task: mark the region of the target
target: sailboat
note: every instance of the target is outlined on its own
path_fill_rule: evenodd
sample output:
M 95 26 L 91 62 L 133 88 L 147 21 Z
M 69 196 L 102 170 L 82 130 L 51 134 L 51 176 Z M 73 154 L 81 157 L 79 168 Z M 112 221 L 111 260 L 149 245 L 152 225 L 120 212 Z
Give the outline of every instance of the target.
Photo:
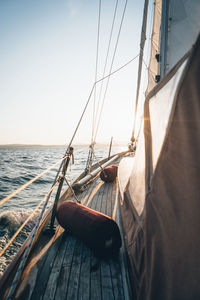
M 131 140 L 130 150 L 107 158 L 91 166 L 89 159 L 87 168 L 64 193 L 60 194 L 65 175 L 73 150 L 70 143 L 58 172 L 61 176 L 53 183 L 52 188 L 58 183 L 55 205 L 42 215 L 32 233 L 20 250 L 0 281 L 0 299 L 140 299 L 150 300 L 161 299 L 200 299 L 199 279 L 200 275 L 200 241 L 199 237 L 200 219 L 199 215 L 200 197 L 200 186 L 199 182 L 200 166 L 199 156 L 200 148 L 200 87 L 199 83 L 200 73 L 200 39 L 199 35 L 200 21 L 200 4 L 198 0 L 185 1 L 181 0 L 156 0 L 154 4 L 154 16 L 151 54 L 147 92 L 144 104 L 144 118 L 138 138 L 135 142 L 135 131 Z M 119 255 L 105 260 L 96 257 L 92 251 L 81 241 L 57 224 L 55 218 L 57 206 L 68 200 L 77 200 L 87 207 L 100 211 L 116 220 L 121 232 L 122 244 Z M 103 183 L 98 175 L 104 168 L 113 163 L 118 164 L 118 178 L 110 183 Z M 148 0 L 144 4 L 144 14 L 140 46 L 138 88 L 139 90 L 146 27 Z M 91 145 L 89 158 L 94 154 Z

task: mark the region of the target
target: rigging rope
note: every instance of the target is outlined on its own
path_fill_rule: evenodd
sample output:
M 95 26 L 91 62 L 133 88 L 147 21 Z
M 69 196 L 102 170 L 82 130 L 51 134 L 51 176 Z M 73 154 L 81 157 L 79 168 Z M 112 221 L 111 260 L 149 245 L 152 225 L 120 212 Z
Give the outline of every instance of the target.
M 67 148 L 67 150 L 64 157 L 53 165 L 26 183 L 1 200 L 0 201 L 0 205 L 2 205 L 7 201 L 23 190 L 34 182 L 45 174 L 60 163 L 61 162 L 59 169 L 58 169 L 56 177 L 53 184 L 54 184 L 57 179 L 58 175 L 60 171 L 64 160 L 67 158 L 69 149 L 72 143 L 78 129 L 83 118 L 85 112 L 90 101 L 94 88 L 94 86 L 102 81 L 118 72 L 122 69 L 124 68 L 136 59 L 139 55 L 139 54 L 133 58 L 123 65 L 111 73 L 96 81 L 93 85 L 89 96 L 78 123 L 73 135 Z
M 89 173 L 92 165 L 93 158 L 93 154 L 92 149 L 94 148 L 94 144 L 96 143 L 92 142 L 91 143 L 89 146 L 89 149 L 88 156 L 85 169 L 85 174 Z
M 31 184 L 58 164 L 60 162 L 61 162 L 60 166 L 58 170 L 53 184 L 49 192 L 43 200 L 46 198 L 43 208 L 32 233 L 30 241 L 24 253 L 23 257 L 21 261 L 18 269 L 16 273 L 12 284 L 6 299 L 9 300 L 12 296 L 15 288 L 24 266 L 28 255 L 32 245 L 33 245 L 34 241 L 39 225 L 44 213 L 52 192 L 57 183 L 58 177 L 63 164 L 64 159 L 68 156 L 69 150 L 72 143 L 77 132 L 86 110 L 91 98 L 93 92 L 96 87 L 96 84 L 108 78 L 106 88 L 104 95 L 103 102 L 101 108 L 97 126 L 95 134 L 95 140 L 98 130 L 101 116 L 105 99 L 105 97 L 108 87 L 109 81 L 111 76 L 126 66 L 134 60 L 138 55 L 122 66 L 116 70 L 112 72 L 112 70 L 116 53 L 120 35 L 124 18 L 125 13 L 128 0 L 126 0 L 120 26 L 114 51 L 109 74 L 104 77 L 105 73 L 103 74 L 103 78 L 99 79 L 95 78 L 95 82 L 92 87 L 91 91 L 84 108 L 80 118 L 71 139 L 67 148 L 65 157 L 63 158 L 51 167 L 44 171 L 40 174 L 22 186 L 5 198 L 0 201 L 0 205 L 1 205 Z M 24 222 L 27 224 L 29 218 Z
M 93 114 L 92 133 L 92 135 L 91 142 L 86 165 L 85 172 L 87 174 L 89 172 L 92 165 L 93 159 L 93 150 L 95 143 L 94 133 L 95 127 L 95 121 L 97 118 L 98 113 L 99 109 L 101 96 L 103 85 L 103 81 L 101 81 L 101 85 L 99 94 L 98 98 L 97 109 L 96 106 L 96 86 L 95 84 L 94 93 L 94 97 Z M 116 0 L 116 2 L 113 19 L 111 29 L 108 46 L 106 56 L 103 73 L 102 78 L 103 76 L 104 78 L 107 65 L 108 58 L 113 32 L 114 25 L 115 21 L 118 3 L 118 0 Z M 99 12 L 98 27 L 97 42 L 96 61 L 96 68 L 95 77 L 95 81 L 96 83 L 97 79 L 98 59 L 99 47 L 100 25 L 101 4 L 101 0 L 99 3 Z
M 102 166 L 99 162 L 94 152 L 94 149 L 92 149 L 92 151 L 97 163 L 101 170 L 104 172 L 104 170 Z
M 138 53 L 137 55 L 130 60 L 126 63 L 114 71 L 110 73 L 104 77 L 98 80 L 97 80 L 96 84 L 102 81 L 118 72 L 125 67 L 135 60 L 139 55 Z
M 146 32 L 147 18 L 148 4 L 149 0 L 145 0 L 143 14 L 143 19 L 141 35 L 140 48 L 139 62 L 138 69 L 138 77 L 137 84 L 136 99 L 135 106 L 134 121 L 132 134 L 131 138 L 131 142 L 134 142 L 135 140 L 135 133 L 136 121 L 138 105 L 139 94 L 140 86 L 142 71 L 142 67 L 143 57 L 144 47 L 146 39 Z
M 114 25 L 116 17 L 116 14 L 118 6 L 118 0 L 116 0 L 115 8 L 114 11 L 113 20 L 112 22 L 110 34 L 108 46 L 106 56 L 104 67 L 102 78 L 103 77 L 105 76 L 105 72 L 107 67 L 108 58 L 110 50 L 111 42 L 113 34 Z M 102 91 L 103 85 L 103 81 L 101 81 L 101 85 L 98 99 L 98 103 L 97 108 L 96 115 L 95 119 L 97 119 L 97 117 L 99 109 L 100 102 Z
M 72 187 L 72 186 L 66 178 L 65 176 L 64 179 L 72 193 L 72 194 L 77 202 L 80 203 L 82 202 L 77 198 L 77 197 Z
M 98 22 L 97 39 L 96 55 L 96 59 L 95 74 L 95 83 L 97 80 L 98 64 L 99 50 L 99 46 L 100 32 L 100 28 L 101 12 L 101 0 L 99 0 L 99 7 Z M 94 93 L 94 98 L 93 113 L 93 117 L 92 134 L 92 143 L 93 141 L 94 131 L 95 117 L 96 101 L 96 86 L 95 84 Z
M 149 74 L 152 78 L 154 81 L 154 74 L 151 69 L 147 66 L 147 64 L 143 58 L 143 62 L 146 68 L 147 71 L 148 69 Z M 145 96 L 145 92 L 143 90 L 143 92 Z
M 94 152 L 94 149 L 92 149 L 93 153 L 94 156 L 98 165 L 101 170 L 101 171 L 104 175 L 105 179 L 107 176 L 105 172 L 104 169 L 100 163 L 99 162 Z
M 35 226 L 32 232 L 31 238 L 27 247 L 26 248 L 26 249 L 21 260 L 18 268 L 11 286 L 7 296 L 6 299 L 7 300 L 13 299 L 12 298 L 12 296 L 15 288 L 18 282 L 18 280 L 21 274 L 25 264 L 26 260 L 31 249 L 32 244 L 33 246 L 35 235 L 36 237 L 37 230 L 39 226 L 40 222 L 42 218 L 47 205 L 52 192 L 54 188 L 57 183 L 57 179 L 56 181 L 50 190 L 46 195 L 44 198 L 44 199 L 46 198 L 43 208 Z
M 119 41 L 119 38 L 120 36 L 123 23 L 126 10 L 127 6 L 128 0 L 126 0 L 124 7 L 124 8 L 123 12 L 119 29 L 116 42 L 112 59 L 110 69 L 109 74 L 111 74 L 113 66 L 116 53 Z M 105 101 L 105 99 L 108 87 L 110 79 L 110 76 L 108 76 L 108 80 L 107 81 L 106 86 L 102 103 L 98 120 L 95 134 L 95 138 L 94 138 L 96 141 L 96 138 L 98 131 L 100 123 L 101 116 L 102 114 L 103 108 Z
M 96 84 L 95 82 L 92 87 L 91 91 L 86 103 L 80 118 L 76 127 L 73 135 L 68 146 L 68 150 L 72 144 L 73 141 L 79 127 L 84 115 L 86 110 L 91 98 L 94 88 Z
M 23 257 L 21 261 L 18 269 L 16 273 L 12 284 L 8 294 L 6 300 L 10 300 L 14 291 L 16 285 L 23 269 L 23 268 L 32 245 L 34 241 L 35 236 L 41 220 L 47 205 L 52 192 L 57 183 L 59 173 L 62 167 L 64 161 L 68 155 L 69 150 L 72 143 L 79 127 L 91 98 L 94 88 L 98 83 L 108 78 L 125 67 L 137 58 L 139 54 L 130 60 L 125 64 L 114 71 L 112 73 L 112 67 L 114 60 L 114 58 L 113 59 L 110 70 L 110 73 L 102 78 L 96 81 L 93 85 L 91 91 L 84 108 L 80 118 L 73 134 L 69 144 L 67 148 L 65 156 L 60 160 L 52 166 L 25 184 L 9 195 L 0 201 L 0 205 L 4 203 L 9 199 L 11 198 L 31 184 L 54 167 L 61 161 L 61 163 L 52 186 L 49 192 L 45 197 L 43 200 L 46 198 L 43 208 L 32 233 L 31 239 L 24 253 Z M 115 47 L 115 49 L 114 56 L 115 56 L 116 51 L 117 47 Z M 127 0 L 126 2 L 125 6 L 126 8 Z M 118 41 L 119 39 L 119 34 L 118 36 Z M 121 28 L 120 26 L 120 30 L 121 32 Z
M 67 156 L 67 155 L 60 160 L 47 169 L 43 171 L 43 172 L 36 176 L 20 187 L 18 188 L 10 194 L 2 199 L 1 201 L 0 199 L 0 205 L 2 205 L 7 201 L 26 188 L 37 180 L 53 168 L 61 162 L 63 162 L 63 161 Z
M 133 61 L 140 55 L 138 53 L 136 56 L 120 67 L 114 71 L 110 73 L 102 78 L 98 80 L 94 83 L 90 92 L 90 94 L 88 98 L 82 113 L 75 130 L 73 135 L 68 146 L 68 150 L 71 145 L 77 132 L 82 120 L 89 103 L 94 89 L 95 85 L 102 81 L 118 72 L 122 69 L 128 65 Z
M 8 248 L 13 242 L 18 235 L 25 226 L 34 215 L 39 208 L 42 204 L 42 202 L 46 199 L 46 195 L 39 203 L 35 208 L 30 215 L 25 221 L 19 228 L 9 241 L 0 253 L 0 257 L 3 256 L 3 255 Z M 53 187 L 54 189 L 57 183 L 56 181 L 56 183 Z

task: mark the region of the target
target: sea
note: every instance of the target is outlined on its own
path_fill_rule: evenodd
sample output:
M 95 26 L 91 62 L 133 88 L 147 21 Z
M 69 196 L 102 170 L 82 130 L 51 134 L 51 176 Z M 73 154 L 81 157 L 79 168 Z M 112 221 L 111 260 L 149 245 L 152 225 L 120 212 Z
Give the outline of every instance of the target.
M 0 279 L 6 269 L 24 242 L 30 234 L 34 226 L 41 211 L 41 208 L 36 210 L 33 217 L 22 230 L 15 240 L 9 247 L 1 257 L 1 253 L 13 235 L 33 211 L 41 200 L 43 199 L 50 189 L 57 173 L 59 165 L 51 169 L 51 170 L 25 189 L 0 206 Z M 36 147 L 6 147 L 0 148 L 0 200 L 2 199 L 21 186 L 60 160 L 64 156 L 66 149 L 63 147 L 46 147 L 38 146 Z M 75 147 L 74 152 L 74 164 L 71 163 L 68 169 L 66 177 L 69 183 L 76 179 L 85 168 L 88 155 L 88 147 Z M 95 150 L 95 157 L 94 162 L 100 160 L 108 155 L 108 147 L 97 147 Z M 116 146 L 112 148 L 111 155 L 125 150 L 127 148 L 120 146 Z M 51 196 L 48 206 L 52 205 L 55 197 L 56 189 Z M 66 182 L 62 189 L 68 188 Z

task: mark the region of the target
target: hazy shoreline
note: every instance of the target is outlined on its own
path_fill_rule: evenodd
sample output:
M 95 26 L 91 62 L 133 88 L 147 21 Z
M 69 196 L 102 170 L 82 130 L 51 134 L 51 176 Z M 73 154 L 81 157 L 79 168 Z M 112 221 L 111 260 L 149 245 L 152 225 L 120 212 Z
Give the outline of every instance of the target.
M 51 145 L 33 144 L 2 144 L 1 146 L 0 144 L 0 148 L 65 148 L 68 146 L 66 145 Z M 89 147 L 89 144 L 76 144 L 78 145 L 73 145 L 74 148 L 84 148 Z M 107 147 L 110 145 L 108 144 L 98 144 L 98 143 L 94 146 L 100 148 Z M 116 144 L 114 142 L 113 147 L 122 147 L 127 145 L 126 143 Z

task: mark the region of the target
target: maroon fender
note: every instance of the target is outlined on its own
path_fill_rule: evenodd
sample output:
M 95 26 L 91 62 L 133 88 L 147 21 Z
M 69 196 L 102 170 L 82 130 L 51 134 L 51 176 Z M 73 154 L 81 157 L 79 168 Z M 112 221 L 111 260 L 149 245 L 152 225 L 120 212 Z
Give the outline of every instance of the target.
M 101 180 L 105 182 L 113 182 L 117 176 L 118 166 L 114 165 L 110 165 L 112 166 L 109 166 L 105 168 L 101 171 L 100 176 Z
M 58 207 L 57 214 L 57 219 L 60 225 L 65 229 L 70 231 L 74 235 L 83 241 L 88 247 L 92 249 L 95 255 L 102 258 L 108 258 L 117 255 L 121 246 L 121 238 L 118 226 L 114 220 L 108 216 L 96 211 L 86 207 L 73 201 L 65 201 Z

